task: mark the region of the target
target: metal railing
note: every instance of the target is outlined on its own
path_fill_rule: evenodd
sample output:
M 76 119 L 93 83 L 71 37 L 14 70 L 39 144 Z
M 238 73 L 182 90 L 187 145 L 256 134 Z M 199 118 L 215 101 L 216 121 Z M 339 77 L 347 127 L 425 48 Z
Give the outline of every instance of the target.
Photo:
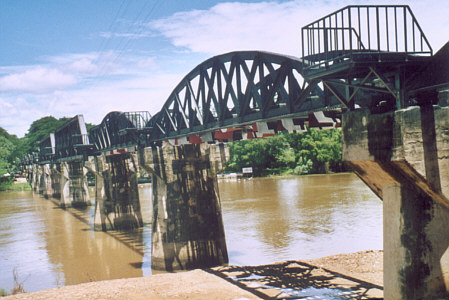
M 405 5 L 367 5 L 365 6 L 348 6 L 307 25 L 302 28 L 302 56 L 309 65 L 320 64 L 359 53 L 401 53 L 411 55 L 433 55 L 433 50 L 409 6 Z
M 133 129 L 134 128 L 139 130 L 145 128 L 147 124 L 151 117 L 151 114 L 147 111 L 136 111 L 134 112 L 124 112 L 126 118 L 134 125 Z
M 90 145 L 89 135 L 87 134 L 75 134 L 73 135 L 72 136 L 72 145 L 69 146 L 82 145 Z
M 38 153 L 38 160 L 41 161 L 52 161 L 53 157 L 54 159 L 55 148 L 53 147 L 47 147 L 45 148 L 41 148 L 39 152 Z

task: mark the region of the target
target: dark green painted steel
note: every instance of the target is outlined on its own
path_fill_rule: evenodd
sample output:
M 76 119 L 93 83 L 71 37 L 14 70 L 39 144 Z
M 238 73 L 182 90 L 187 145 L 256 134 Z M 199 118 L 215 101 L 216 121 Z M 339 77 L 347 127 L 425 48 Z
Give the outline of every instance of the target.
M 318 111 L 332 111 L 332 116 L 338 116 L 343 110 L 353 110 L 359 107 L 369 108 L 373 113 L 389 111 L 421 103 L 426 96 L 427 102 L 435 104 L 437 89 L 449 86 L 445 76 L 431 77 L 437 67 L 439 74 L 444 72 L 439 62 L 448 57 L 447 47 L 435 54 L 409 6 L 405 5 L 367 5 L 345 7 L 303 27 L 302 32 L 302 58 L 257 51 L 245 51 L 231 52 L 213 57 L 200 64 L 187 74 L 174 89 L 159 112 L 152 116 L 147 112 L 112 112 L 106 115 L 101 124 L 91 129 L 88 136 L 76 128 L 76 122 L 70 121 L 55 133 L 55 154 L 49 154 L 48 140 L 43 141 L 40 158 L 35 154 L 25 156 L 23 163 L 47 161 L 49 156 L 59 159 L 69 158 L 81 154 L 86 155 L 133 146 L 147 146 L 163 140 L 191 136 L 226 128 L 240 128 L 262 120 L 268 122 L 286 118 L 307 119 L 310 113 Z
M 140 111 L 136 112 L 112 112 L 108 113 L 99 125 L 90 129 L 89 134 L 90 141 L 94 144 L 96 150 L 101 151 L 110 150 L 132 146 L 139 145 L 146 140 L 147 136 L 150 132 L 150 128 L 147 128 L 146 125 L 152 116 L 149 113 L 144 111 Z
M 169 138 L 216 130 L 228 127 L 237 127 L 263 120 L 278 119 L 282 117 L 290 117 L 307 116 L 310 112 L 342 106 L 334 96 L 326 100 L 317 80 L 308 81 L 303 78 L 304 63 L 301 59 L 277 54 L 255 51 L 244 51 L 242 52 L 233 52 L 213 57 L 199 65 L 183 78 L 170 95 L 160 111 L 151 118 L 147 126 L 152 129 L 148 141 L 153 142 Z
M 412 60 L 419 56 L 432 56 L 433 50 L 412 11 L 408 5 L 350 5 L 307 25 L 302 28 L 302 59 L 309 64 L 306 67 L 306 73 L 312 73 L 323 68 L 331 69 L 342 62 L 355 60 L 367 62 L 380 61 L 399 61 Z

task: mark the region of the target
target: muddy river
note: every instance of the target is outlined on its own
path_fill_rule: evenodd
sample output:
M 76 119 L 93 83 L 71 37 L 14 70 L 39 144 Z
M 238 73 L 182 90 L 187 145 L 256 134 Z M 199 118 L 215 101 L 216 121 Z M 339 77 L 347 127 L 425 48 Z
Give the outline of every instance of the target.
M 335 174 L 331 175 L 318 175 L 284 178 L 263 178 L 244 180 L 220 180 L 219 185 L 230 264 L 241 265 L 258 265 L 288 260 L 314 258 L 333 254 L 372 249 L 382 249 L 382 203 L 354 174 Z M 31 192 L 0 192 L 0 288 L 10 292 L 14 285 L 14 274 L 26 291 L 35 291 L 60 286 L 99 280 L 152 275 L 150 264 L 152 203 L 151 205 L 151 184 L 141 184 L 139 190 L 145 225 L 141 230 L 134 232 L 96 232 L 92 230 L 94 207 L 83 210 L 70 209 L 64 210 L 59 208 L 56 201 Z

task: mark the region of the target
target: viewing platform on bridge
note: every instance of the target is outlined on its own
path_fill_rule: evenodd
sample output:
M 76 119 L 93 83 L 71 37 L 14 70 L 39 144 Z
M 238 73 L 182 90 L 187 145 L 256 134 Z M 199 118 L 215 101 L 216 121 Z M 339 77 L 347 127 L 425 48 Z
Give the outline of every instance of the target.
M 348 75 L 359 77 L 366 75 L 370 71 L 366 68 L 373 65 L 382 70 L 407 66 L 417 67 L 422 64 L 428 62 L 433 53 L 432 48 L 413 13 L 408 5 L 350 5 L 309 24 L 302 28 L 302 58 L 305 64 L 304 72 L 306 78 L 311 79 L 343 78 Z

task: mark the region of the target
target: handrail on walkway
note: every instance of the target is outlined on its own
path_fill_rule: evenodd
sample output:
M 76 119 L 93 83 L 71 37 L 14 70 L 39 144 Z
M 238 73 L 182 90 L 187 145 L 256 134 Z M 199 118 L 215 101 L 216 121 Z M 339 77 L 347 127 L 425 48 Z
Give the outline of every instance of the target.
M 355 54 L 405 54 L 404 58 L 410 55 L 422 55 L 431 56 L 433 52 L 432 47 L 408 5 L 351 5 L 341 9 L 307 25 L 302 28 L 302 58 L 308 62 L 309 67 L 323 64 L 327 65 L 331 62 L 341 58 L 350 57 Z

